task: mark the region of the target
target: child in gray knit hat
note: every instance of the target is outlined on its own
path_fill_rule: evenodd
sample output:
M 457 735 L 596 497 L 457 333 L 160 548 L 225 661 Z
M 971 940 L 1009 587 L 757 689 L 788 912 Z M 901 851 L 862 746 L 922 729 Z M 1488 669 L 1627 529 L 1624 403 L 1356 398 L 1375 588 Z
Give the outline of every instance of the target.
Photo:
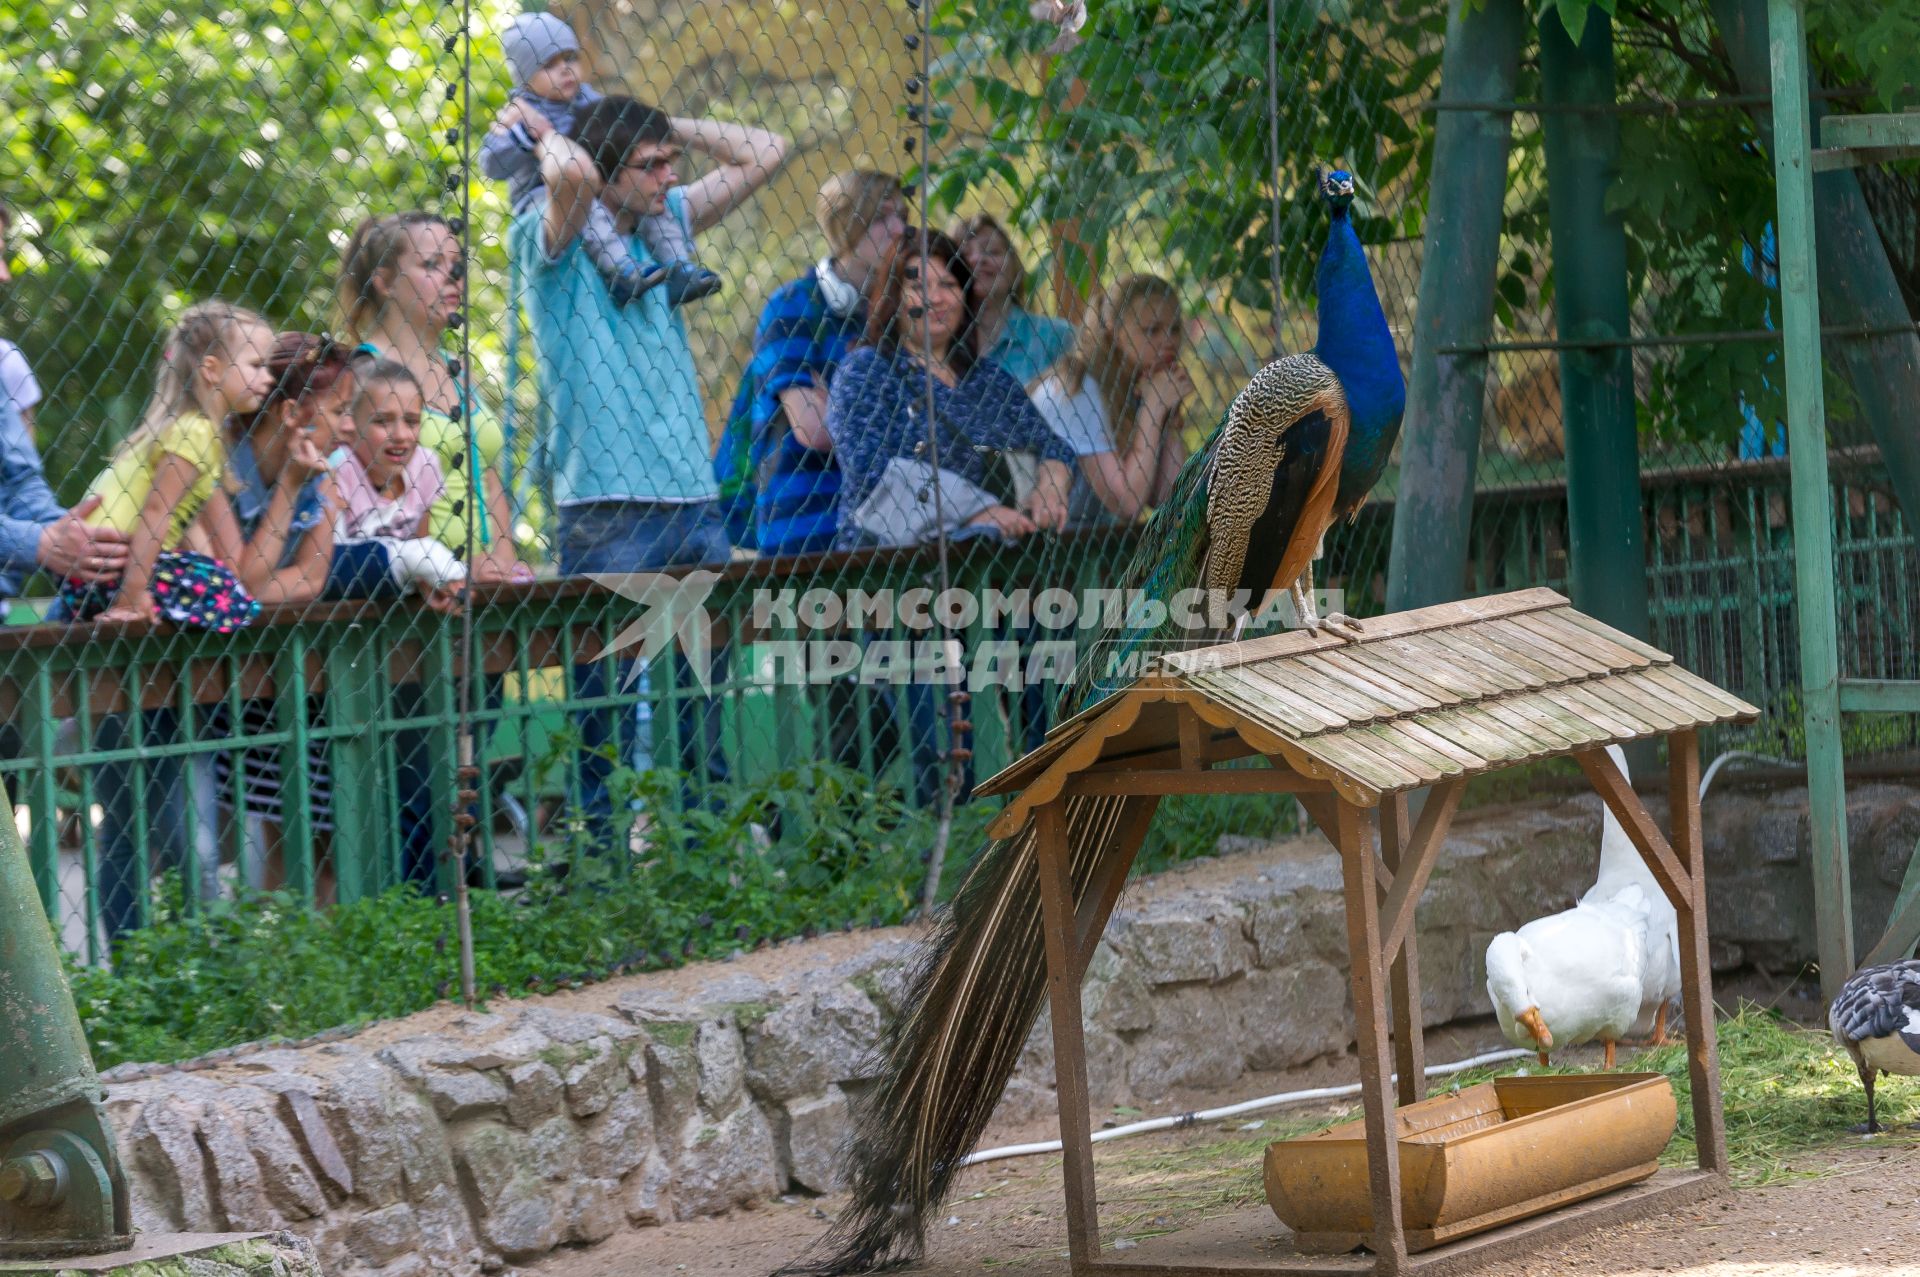
M 723 287 L 719 276 L 696 263 L 690 235 L 671 212 L 640 218 L 637 232 L 659 265 L 650 272 L 636 260 L 605 205 L 595 200 L 580 238 L 618 305 L 625 305 L 655 286 L 665 285 L 668 304 L 675 306 L 710 295 Z M 578 42 L 569 24 L 549 13 L 522 13 L 510 22 L 500 38 L 513 79 L 512 100 L 526 104 L 562 134 L 570 137 L 578 114 L 603 96 L 580 78 Z M 515 215 L 525 210 L 542 188 L 535 137 L 518 121 L 509 127 L 494 126 L 481 149 L 481 168 L 490 179 L 508 181 L 511 206 Z

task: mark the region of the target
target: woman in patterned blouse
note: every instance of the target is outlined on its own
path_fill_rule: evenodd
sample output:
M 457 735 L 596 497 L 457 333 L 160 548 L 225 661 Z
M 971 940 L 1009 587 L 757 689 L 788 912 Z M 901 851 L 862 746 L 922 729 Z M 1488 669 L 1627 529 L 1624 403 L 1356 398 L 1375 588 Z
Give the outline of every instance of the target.
M 826 423 L 843 476 L 840 547 L 911 544 L 932 538 L 941 522 L 955 539 L 984 534 L 1016 540 L 1040 528 L 1060 530 L 1065 524 L 1073 454 L 1047 427 L 1018 381 L 980 355 L 975 345 L 977 307 L 971 272 L 954 241 L 934 231 L 922 236 L 911 230 L 899 239 L 869 284 L 866 343 L 845 358 L 831 386 Z M 1010 453 L 1032 453 L 1040 459 L 1034 483 L 1016 504 L 1005 456 Z M 936 474 L 925 412 L 932 377 L 933 439 L 940 463 Z

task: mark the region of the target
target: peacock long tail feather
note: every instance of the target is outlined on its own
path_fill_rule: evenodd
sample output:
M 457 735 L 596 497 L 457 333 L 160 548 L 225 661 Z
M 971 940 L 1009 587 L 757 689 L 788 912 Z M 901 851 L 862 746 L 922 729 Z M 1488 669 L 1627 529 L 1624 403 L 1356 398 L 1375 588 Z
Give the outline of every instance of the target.
M 779 1272 L 809 1277 L 868 1272 L 911 1260 L 923 1252 L 926 1220 L 950 1192 L 967 1154 L 975 1147 L 997 1104 L 1045 999 L 1046 967 L 1038 873 L 1036 823 L 1030 820 L 1018 835 L 989 843 L 974 861 L 911 980 L 910 1009 L 891 1025 L 883 1047 L 886 1069 L 860 1104 L 850 1150 L 855 1179 L 851 1202 L 809 1257 Z M 1125 797 L 1067 798 L 1064 812 L 1076 905 L 1119 831 Z
M 945 1197 L 997 1105 L 1045 999 L 1046 967 L 1037 861 L 1037 822 L 1030 819 L 1018 834 L 990 843 L 976 856 L 911 977 L 904 1012 L 886 1030 L 876 1084 L 858 1100 L 850 1155 L 853 1200 L 808 1257 L 780 1272 L 817 1277 L 871 1271 L 916 1258 L 923 1250 L 926 1220 Z M 1262 592 L 1290 584 L 1331 522 L 1351 413 L 1341 377 L 1323 358 L 1295 354 L 1258 372 L 1177 478 L 1173 495 L 1153 514 L 1120 585 L 1165 602 L 1187 587 Z M 1127 797 L 1065 799 L 1063 811 L 1069 873 L 1076 909 L 1103 861 L 1115 854 Z M 1170 611 L 1158 622 L 1121 620 L 1082 664 L 1064 707 L 1084 710 L 1118 689 L 1104 681 L 1113 660 L 1195 638 Z M 1344 192 L 1327 187 L 1337 218 L 1329 248 L 1341 250 L 1352 236 L 1341 215 L 1353 183 L 1343 173 Z

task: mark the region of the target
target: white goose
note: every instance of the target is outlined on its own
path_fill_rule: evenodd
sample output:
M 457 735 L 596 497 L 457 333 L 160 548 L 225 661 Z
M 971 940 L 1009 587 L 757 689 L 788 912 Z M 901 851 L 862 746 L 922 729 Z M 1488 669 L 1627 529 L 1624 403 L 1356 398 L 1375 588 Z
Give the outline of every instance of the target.
M 1603 824 L 1598 875 L 1594 886 L 1581 897 L 1582 903 L 1627 899 L 1629 890 L 1638 891 L 1638 898 L 1645 901 L 1648 915 L 1647 936 L 1641 1005 L 1631 1032 L 1643 1036 L 1651 1033 L 1650 1044 L 1663 1046 L 1669 1041 L 1666 1028 L 1670 1005 L 1682 993 L 1679 955 L 1677 912 L 1610 808 L 1603 804 Z M 1625 753 L 1617 744 L 1606 748 L 1622 775 L 1630 778 Z
M 1642 1006 L 1647 948 L 1647 910 L 1638 888 L 1626 888 L 1619 898 L 1591 903 L 1583 901 L 1566 911 L 1531 921 L 1517 931 L 1502 933 L 1493 938 L 1486 953 L 1487 988 L 1505 1038 L 1515 1045 L 1535 1049 L 1544 1065 L 1554 1047 L 1572 1047 L 1598 1038 L 1605 1045 L 1605 1067 L 1613 1067 L 1617 1042 L 1631 1031 Z
M 1513 1045 L 1535 1049 L 1545 1064 L 1550 1050 L 1599 1039 L 1605 1046 L 1605 1067 L 1613 1068 L 1617 1043 L 1650 1019 L 1664 1041 L 1665 1005 L 1678 989 L 1677 922 L 1672 908 L 1609 809 L 1604 815 L 1600 870 L 1595 885 L 1571 908 L 1494 937 L 1486 953 L 1487 989 L 1504 1035 Z M 1624 754 L 1610 746 L 1614 761 L 1625 770 Z

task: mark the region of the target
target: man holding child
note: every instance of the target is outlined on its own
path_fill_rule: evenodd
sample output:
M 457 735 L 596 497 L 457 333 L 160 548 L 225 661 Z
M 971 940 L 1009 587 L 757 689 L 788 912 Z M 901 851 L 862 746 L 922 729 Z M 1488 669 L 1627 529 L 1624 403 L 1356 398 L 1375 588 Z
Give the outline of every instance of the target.
M 643 268 L 654 261 L 637 229 L 642 219 L 669 213 L 690 236 L 710 227 L 765 184 L 786 158 L 789 143 L 773 133 L 737 124 L 675 118 L 629 97 L 607 96 L 592 103 L 575 119 L 571 136 L 550 128 L 536 142 L 544 193 L 514 218 L 509 245 L 523 277 L 542 390 L 552 422 L 549 444 L 560 570 L 565 574 L 642 572 L 677 565 L 726 563 L 730 550 L 719 511 L 697 374 L 681 314 L 657 288 L 620 305 L 580 240 L 595 203 L 604 207 Z M 683 702 L 682 763 L 690 773 L 720 774 L 718 705 Z M 592 756 L 583 767 L 582 799 L 590 820 L 604 821 L 612 808 L 605 787 L 611 761 Z M 712 171 L 683 187 L 675 170 L 684 149 L 698 149 L 718 162 Z M 607 670 L 598 664 L 576 668 L 576 696 L 602 696 Z M 603 715 L 588 714 L 582 724 L 590 754 L 615 736 Z M 644 699 L 635 718 L 643 738 L 649 726 Z

